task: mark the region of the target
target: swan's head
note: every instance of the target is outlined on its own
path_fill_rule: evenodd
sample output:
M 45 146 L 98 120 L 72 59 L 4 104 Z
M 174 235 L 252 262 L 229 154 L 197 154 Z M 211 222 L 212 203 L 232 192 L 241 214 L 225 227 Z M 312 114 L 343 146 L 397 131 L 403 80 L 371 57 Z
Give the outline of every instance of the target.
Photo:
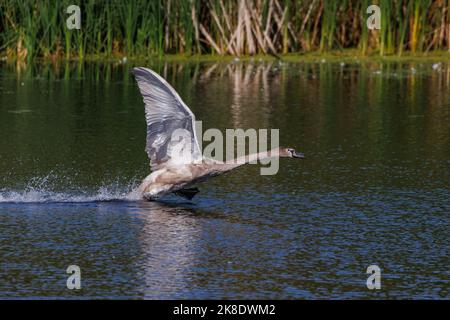
M 297 152 L 295 149 L 291 148 L 280 147 L 279 150 L 279 156 L 282 157 L 300 158 L 304 160 L 305 156 L 302 152 Z

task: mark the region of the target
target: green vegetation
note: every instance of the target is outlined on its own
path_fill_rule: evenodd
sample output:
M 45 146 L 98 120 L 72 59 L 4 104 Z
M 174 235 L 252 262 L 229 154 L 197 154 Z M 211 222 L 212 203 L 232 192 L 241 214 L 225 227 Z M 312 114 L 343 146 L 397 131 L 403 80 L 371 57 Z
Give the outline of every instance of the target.
M 162 0 L 147 1 L 143 0 L 128 1 L 118 0 L 88 0 L 78 1 L 81 11 L 81 30 L 70 30 L 66 27 L 67 7 L 74 2 L 69 0 L 53 1 L 49 0 L 33 1 L 0 0 L 0 55 L 12 59 L 27 61 L 37 58 L 52 59 L 81 59 L 96 57 L 108 58 L 123 57 L 141 57 L 160 56 L 164 54 L 225 56 L 299 54 L 317 52 L 321 54 L 351 49 L 358 55 L 394 55 L 413 54 L 424 55 L 431 51 L 450 52 L 450 0 L 363 0 L 359 1 L 347 0 L 340 1 L 324 0 Z M 365 24 L 369 15 L 366 11 L 370 4 L 378 4 L 381 9 L 381 30 L 369 30 Z

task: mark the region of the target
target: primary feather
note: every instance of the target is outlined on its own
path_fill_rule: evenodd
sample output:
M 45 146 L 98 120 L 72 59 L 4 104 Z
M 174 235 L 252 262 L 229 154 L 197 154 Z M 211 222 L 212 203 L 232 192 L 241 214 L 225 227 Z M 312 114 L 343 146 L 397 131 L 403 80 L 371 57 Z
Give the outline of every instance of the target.
M 196 138 L 195 125 L 195 116 L 173 88 L 161 77 L 156 73 L 150 69 L 139 67 L 141 68 L 134 68 L 132 72 L 136 79 L 145 104 L 145 113 L 147 125 L 147 132 L 146 151 L 150 159 L 150 163 L 152 171 L 158 170 L 165 162 L 179 163 L 187 159 L 180 159 L 179 153 L 174 150 L 186 150 L 192 162 L 201 160 L 201 152 Z M 190 135 L 185 139 L 171 139 L 176 129 L 184 129 Z

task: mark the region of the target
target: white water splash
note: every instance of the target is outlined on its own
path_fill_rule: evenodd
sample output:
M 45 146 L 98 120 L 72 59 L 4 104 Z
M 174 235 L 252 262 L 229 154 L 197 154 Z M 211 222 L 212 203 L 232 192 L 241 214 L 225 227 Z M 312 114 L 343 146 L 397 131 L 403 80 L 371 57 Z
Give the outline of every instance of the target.
M 133 182 L 124 186 L 116 182 L 108 185 L 103 185 L 93 192 L 79 191 L 62 192 L 52 190 L 52 185 L 49 181 L 53 174 L 51 174 L 41 178 L 33 178 L 26 186 L 23 190 L 12 190 L 0 189 L 0 203 L 41 203 L 64 202 L 77 202 L 75 203 L 88 202 L 115 201 L 134 201 L 141 200 L 142 196 L 137 190 L 137 183 Z M 82 188 L 77 188 L 78 190 L 82 190 Z M 69 188 L 73 190 L 73 187 Z
M 19 191 L 5 191 L 0 192 L 0 203 L 38 203 L 61 202 L 88 202 L 111 201 L 136 201 L 142 199 L 142 196 L 135 190 L 128 192 L 113 192 L 100 188 L 97 193 L 89 195 L 67 193 L 46 191 L 33 190 Z

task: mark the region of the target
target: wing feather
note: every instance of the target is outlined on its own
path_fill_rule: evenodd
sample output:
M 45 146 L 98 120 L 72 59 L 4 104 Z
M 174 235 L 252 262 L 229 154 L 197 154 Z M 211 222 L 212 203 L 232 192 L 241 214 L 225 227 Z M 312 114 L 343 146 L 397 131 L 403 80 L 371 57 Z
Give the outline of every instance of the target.
M 146 151 L 149 157 L 152 170 L 157 170 L 164 163 L 168 161 L 177 162 L 186 160 L 187 159 L 180 159 L 179 153 L 173 151 L 181 149 L 185 150 L 189 149 L 190 159 L 193 161 L 197 161 L 201 158 L 201 154 L 195 131 L 195 116 L 178 94 L 163 78 L 153 71 L 149 69 L 140 67 L 141 68 L 134 68 L 132 72 L 136 79 L 145 104 L 145 114 L 147 125 L 147 134 Z M 189 135 L 187 139 L 173 140 L 172 136 L 177 129 L 184 129 Z

